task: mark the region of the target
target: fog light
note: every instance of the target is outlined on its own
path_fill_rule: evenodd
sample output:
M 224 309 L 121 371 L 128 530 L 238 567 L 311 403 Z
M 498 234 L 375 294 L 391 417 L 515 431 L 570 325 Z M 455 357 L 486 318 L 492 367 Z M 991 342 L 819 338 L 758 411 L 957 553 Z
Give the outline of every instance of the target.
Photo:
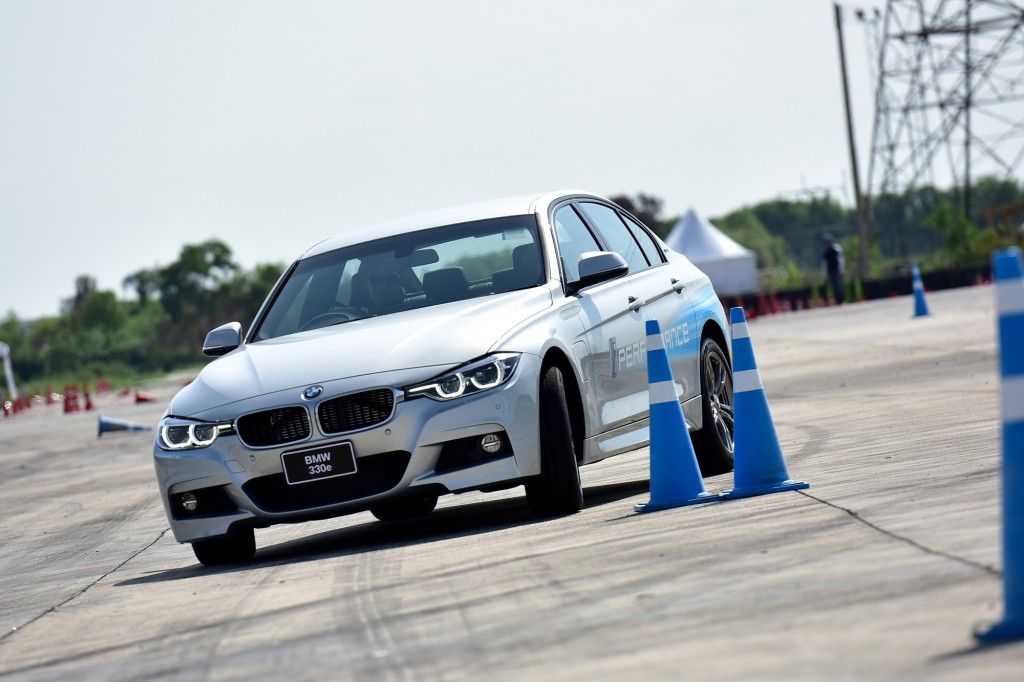
M 180 495 L 180 503 L 185 512 L 192 513 L 198 509 L 198 500 L 195 494 L 187 492 Z
M 490 454 L 497 454 L 502 448 L 502 440 L 500 436 L 496 434 L 488 434 L 481 439 L 480 444 L 481 449 Z

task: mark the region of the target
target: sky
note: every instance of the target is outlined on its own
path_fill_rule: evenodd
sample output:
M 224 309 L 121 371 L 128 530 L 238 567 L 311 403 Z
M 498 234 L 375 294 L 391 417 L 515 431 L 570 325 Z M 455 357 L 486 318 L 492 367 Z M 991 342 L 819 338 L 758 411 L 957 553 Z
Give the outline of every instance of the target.
M 0 318 L 12 312 L 24 321 L 57 314 L 82 274 L 126 300 L 125 276 L 174 262 L 185 245 L 219 238 L 245 270 L 262 263 L 288 263 L 311 245 L 335 234 L 416 213 L 486 199 L 568 188 L 592 191 L 605 196 L 649 194 L 662 199 L 664 218 L 692 208 L 709 218 L 777 197 L 796 198 L 807 189 L 828 188 L 843 205 L 852 205 L 852 187 L 832 0 L 529 0 L 333 1 L 289 0 L 0 0 Z M 865 34 L 850 17 L 844 32 L 860 164 L 866 164 L 873 106 Z

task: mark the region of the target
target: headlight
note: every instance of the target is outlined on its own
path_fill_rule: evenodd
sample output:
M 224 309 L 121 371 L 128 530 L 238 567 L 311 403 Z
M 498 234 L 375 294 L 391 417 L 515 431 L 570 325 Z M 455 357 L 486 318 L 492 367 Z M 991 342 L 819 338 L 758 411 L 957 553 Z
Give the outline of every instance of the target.
M 158 432 L 158 442 L 161 448 L 168 450 L 180 450 L 204 448 L 210 446 L 220 435 L 234 431 L 231 424 L 194 421 L 171 417 L 161 419 Z
M 423 396 L 442 401 L 450 400 L 498 387 L 512 378 L 521 354 L 507 353 L 500 353 L 470 364 L 454 372 L 446 374 L 427 383 L 406 388 L 407 398 Z

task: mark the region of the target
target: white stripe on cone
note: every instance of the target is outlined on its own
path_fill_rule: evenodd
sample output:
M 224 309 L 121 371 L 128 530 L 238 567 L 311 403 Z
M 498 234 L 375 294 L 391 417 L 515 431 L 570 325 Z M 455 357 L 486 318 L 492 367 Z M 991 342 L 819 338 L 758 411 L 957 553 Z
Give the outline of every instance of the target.
M 650 399 L 649 400 L 650 404 L 670 403 L 677 401 L 677 396 L 674 383 L 669 381 L 651 383 L 649 386 Z
M 758 390 L 761 390 L 763 387 L 759 373 L 756 368 L 751 370 L 745 370 L 734 372 L 733 377 L 733 387 L 734 393 L 739 393 Z

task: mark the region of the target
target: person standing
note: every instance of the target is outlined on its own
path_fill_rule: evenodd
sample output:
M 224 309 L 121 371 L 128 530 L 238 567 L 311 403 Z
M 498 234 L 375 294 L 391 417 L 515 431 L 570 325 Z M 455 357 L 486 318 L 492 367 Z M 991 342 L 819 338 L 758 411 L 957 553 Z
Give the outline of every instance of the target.
M 822 255 L 825 271 L 837 304 L 842 304 L 845 299 L 843 279 L 845 268 L 843 249 L 835 240 L 831 234 L 826 233 L 822 239 L 824 249 Z

